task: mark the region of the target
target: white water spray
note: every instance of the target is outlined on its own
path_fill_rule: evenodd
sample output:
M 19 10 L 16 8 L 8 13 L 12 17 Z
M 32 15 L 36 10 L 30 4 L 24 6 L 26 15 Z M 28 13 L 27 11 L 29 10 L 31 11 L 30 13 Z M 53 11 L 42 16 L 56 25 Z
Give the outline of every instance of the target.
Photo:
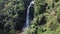
M 29 10 L 32 5 L 33 3 L 34 5 L 34 1 L 32 1 L 28 7 L 27 11 L 26 20 L 26 25 L 28 28 L 29 24 L 29 20 L 30 22 L 29 17 Z
M 29 10 L 32 5 L 33 3 L 34 5 L 34 1 L 33 1 L 31 2 L 30 3 L 30 4 L 27 9 L 26 21 L 25 25 L 23 29 L 29 27 L 30 20 L 29 17 L 29 13 L 30 11 Z

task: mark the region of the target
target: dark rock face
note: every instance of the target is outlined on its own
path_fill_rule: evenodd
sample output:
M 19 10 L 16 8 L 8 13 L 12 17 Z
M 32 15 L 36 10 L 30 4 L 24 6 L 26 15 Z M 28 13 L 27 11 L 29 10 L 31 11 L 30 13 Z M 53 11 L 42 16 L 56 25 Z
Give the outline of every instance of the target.
M 29 5 L 32 0 L 23 0 L 25 9 L 23 12 L 19 11 L 17 11 L 18 15 L 16 19 L 15 17 L 16 26 L 15 27 L 16 30 L 20 30 L 21 31 L 25 23 L 26 19 L 27 9 Z M 34 9 L 33 4 L 30 9 L 30 14 L 29 12 L 30 18 L 30 20 L 32 20 L 34 16 Z
M 19 17 L 17 18 L 16 19 L 16 25 L 15 29 L 18 30 L 20 30 L 21 31 L 23 27 L 25 22 L 25 18 L 21 18 Z
M 33 20 L 34 16 L 34 6 L 32 5 L 30 9 L 30 20 Z
M 25 8 L 27 9 L 28 6 L 32 0 L 23 0 Z
M 15 26 L 16 24 L 15 28 L 16 30 L 20 30 L 21 31 L 25 23 L 26 19 L 26 12 L 24 10 L 23 12 L 19 11 L 17 12 L 18 14 L 17 18 L 14 19 L 15 23 L 16 21 Z

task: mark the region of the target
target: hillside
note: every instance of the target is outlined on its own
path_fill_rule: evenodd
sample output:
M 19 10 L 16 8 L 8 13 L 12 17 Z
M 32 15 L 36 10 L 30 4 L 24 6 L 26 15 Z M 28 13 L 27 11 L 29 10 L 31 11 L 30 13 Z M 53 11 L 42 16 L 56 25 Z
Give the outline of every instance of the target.
M 60 0 L 4 0 L 0 0 L 0 34 L 22 34 L 20 33 L 25 34 L 25 33 L 28 34 L 60 34 Z M 34 1 L 34 4 L 30 7 L 29 12 L 29 17 L 30 15 L 29 19 L 30 21 L 29 22 L 29 26 L 27 30 L 26 31 L 22 31 L 24 26 L 25 26 L 26 21 L 27 11 L 28 7 L 32 1 Z

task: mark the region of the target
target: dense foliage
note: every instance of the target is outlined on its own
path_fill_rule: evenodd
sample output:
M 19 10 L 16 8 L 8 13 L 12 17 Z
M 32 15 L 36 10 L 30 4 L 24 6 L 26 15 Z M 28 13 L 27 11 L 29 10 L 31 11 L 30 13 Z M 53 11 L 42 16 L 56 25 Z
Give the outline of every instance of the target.
M 30 17 L 31 21 L 30 24 L 29 29 L 26 30 L 28 31 L 24 31 L 23 34 L 26 34 L 24 33 L 29 34 L 60 34 L 60 0 L 33 0 L 35 1 L 34 4 L 30 9 Z M 0 34 L 16 34 L 14 33 L 19 34 L 17 33 L 22 32 L 22 29 L 25 23 L 26 19 L 26 14 L 28 6 L 32 0 L 0 0 Z

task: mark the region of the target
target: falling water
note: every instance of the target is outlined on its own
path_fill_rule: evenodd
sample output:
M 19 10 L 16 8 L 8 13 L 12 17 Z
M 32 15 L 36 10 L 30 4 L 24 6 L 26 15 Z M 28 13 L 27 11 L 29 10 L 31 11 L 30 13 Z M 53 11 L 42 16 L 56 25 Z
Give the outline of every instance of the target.
M 30 2 L 30 4 L 27 9 L 26 21 L 24 28 L 30 27 L 29 26 L 29 20 L 30 22 L 29 15 L 29 10 L 32 5 L 33 3 L 34 5 L 34 1 Z
M 34 5 L 34 1 L 32 1 L 28 7 L 27 11 L 26 20 L 26 25 L 28 28 L 29 24 L 29 10 L 32 5 L 33 3 Z

